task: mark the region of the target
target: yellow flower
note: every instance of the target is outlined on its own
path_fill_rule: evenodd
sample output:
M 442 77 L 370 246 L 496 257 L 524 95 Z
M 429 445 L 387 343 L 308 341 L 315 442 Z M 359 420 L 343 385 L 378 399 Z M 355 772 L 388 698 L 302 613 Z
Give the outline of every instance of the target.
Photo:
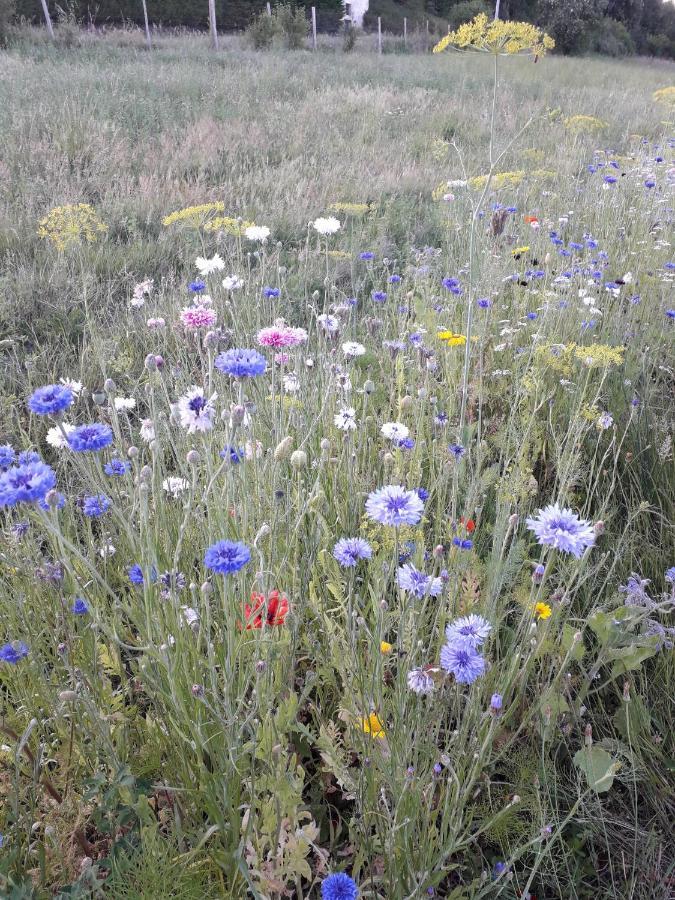
M 179 223 L 193 227 L 198 227 L 204 224 L 204 220 L 212 213 L 224 213 L 224 202 L 213 202 L 189 207 L 171 213 L 162 220 L 162 224 L 166 227 Z
M 393 645 L 385 641 L 381 641 L 380 646 L 380 652 L 385 655 L 390 654 L 393 648 Z
M 668 105 L 675 106 L 675 86 L 669 86 L 657 90 L 653 93 L 652 98 L 654 102 L 661 103 Z
M 251 222 L 224 216 L 217 216 L 206 222 L 203 227 L 205 231 L 216 232 L 221 231 L 227 234 L 237 237 L 243 237 L 247 228 L 252 227 L 255 223 Z
M 363 719 L 362 724 L 362 728 L 364 732 L 374 738 L 383 739 L 385 736 L 385 732 L 384 727 L 377 714 L 373 712 L 368 717 Z
M 540 29 L 530 23 L 522 22 L 505 21 L 498 19 L 490 19 L 485 13 L 481 13 L 472 20 L 460 26 L 457 30 L 446 35 L 433 49 L 433 53 L 440 53 L 451 45 L 461 48 L 469 47 L 499 55 L 513 55 L 521 53 L 529 53 L 537 57 L 543 55 L 555 46 L 553 39 Z
M 490 181 L 491 189 L 498 190 L 504 187 L 516 187 L 521 183 L 525 176 L 524 170 L 516 170 L 518 171 L 495 173 L 493 174 Z M 469 187 L 476 190 L 484 188 L 488 180 L 489 175 L 481 175 L 470 178 L 468 182 Z
M 73 205 L 65 205 L 52 209 L 49 214 L 40 221 L 37 232 L 38 236 L 51 241 L 58 250 L 62 251 L 82 240 L 88 243 L 94 243 L 99 237 L 107 232 L 108 227 L 98 216 L 90 204 L 81 203 Z
M 549 618 L 552 614 L 552 610 L 551 606 L 547 604 L 542 602 L 538 602 L 535 606 L 535 614 L 537 618 L 541 620 L 545 620 Z
M 466 337 L 460 334 L 456 334 L 449 330 L 446 330 L 438 332 L 437 337 L 449 347 L 458 346 L 464 346 L 466 343 Z
M 337 202 L 330 205 L 329 209 L 333 211 L 340 212 L 347 216 L 357 217 L 362 216 L 369 212 L 369 205 L 364 203 Z
M 512 250 L 512 254 L 514 257 L 528 252 L 530 249 L 529 245 L 524 245 L 526 246 L 517 247 Z
M 563 123 L 566 128 L 577 133 L 584 132 L 595 132 L 603 130 L 608 127 L 608 123 L 596 117 L 587 115 L 576 115 L 565 118 Z

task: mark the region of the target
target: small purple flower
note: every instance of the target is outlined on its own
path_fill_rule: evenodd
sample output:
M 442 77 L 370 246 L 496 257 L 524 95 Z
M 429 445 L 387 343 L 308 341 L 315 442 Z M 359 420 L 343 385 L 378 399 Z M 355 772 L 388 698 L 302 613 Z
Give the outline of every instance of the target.
M 122 477 L 131 469 L 131 463 L 127 461 L 119 459 L 112 459 L 110 462 L 104 465 L 104 471 L 108 476 Z
M 396 284 L 400 283 L 402 279 L 400 275 L 396 274 L 392 274 L 388 279 L 389 284 Z
M 453 545 L 463 550 L 470 550 L 473 548 L 473 544 L 472 540 L 468 539 L 461 539 L 458 537 L 454 537 L 452 540 Z
M 537 564 L 534 568 L 532 575 L 532 581 L 536 583 L 540 583 L 543 579 L 545 568 L 543 564 Z
M 89 606 L 83 598 L 78 597 L 74 601 L 71 607 L 71 612 L 76 615 L 85 615 L 89 613 Z
M 37 415 L 56 415 L 70 406 L 74 399 L 72 391 L 68 387 L 58 384 L 54 384 L 38 388 L 31 396 L 28 401 L 28 406 L 31 411 Z
M 233 464 L 240 464 L 245 458 L 245 453 L 244 449 L 236 447 L 232 445 L 227 445 L 224 449 L 219 452 L 219 455 L 222 459 L 227 460 Z
M 145 576 L 142 567 L 138 564 L 132 564 L 127 570 L 130 581 L 136 585 L 142 585 L 145 581 Z M 149 579 L 150 583 L 155 583 L 157 579 L 157 571 L 154 566 L 152 566 L 149 573 Z
M 321 888 L 321 896 L 322 900 L 357 900 L 358 894 L 358 888 L 354 880 L 345 873 L 335 873 L 328 876 L 322 881 Z
M 489 298 L 480 298 L 476 301 L 479 308 L 486 309 L 490 308 L 491 302 Z
M 421 599 L 427 596 L 437 596 L 441 593 L 443 585 L 442 580 L 438 577 L 434 578 L 417 569 L 408 563 L 399 568 L 397 578 L 398 585 L 404 592 L 412 594 L 416 599 Z
M 188 288 L 190 292 L 196 293 L 200 293 L 205 290 L 206 286 L 205 281 L 199 279 L 189 283 Z
M 0 445 L 0 472 L 6 471 L 14 462 L 16 458 L 15 452 L 12 446 L 8 444 Z
M 274 298 L 278 298 L 280 295 L 280 290 L 281 289 L 267 286 L 263 290 L 263 295 L 269 299 Z
M 367 541 L 361 538 L 356 537 L 354 538 L 343 538 L 337 541 L 333 549 L 333 555 L 340 565 L 344 567 L 355 567 L 358 560 L 365 559 L 370 559 L 372 556 L 372 547 Z
M 451 455 L 458 461 L 464 456 L 466 452 L 465 448 L 461 445 L 457 444 L 451 444 L 448 448 Z
M 498 713 L 502 710 L 503 702 L 502 694 L 496 693 L 491 696 L 490 710 L 494 713 Z
M 359 254 L 360 259 L 365 261 L 369 261 L 374 259 L 374 253 L 373 253 L 369 251 L 364 251 Z
M 381 303 L 385 302 L 387 299 L 387 293 L 383 291 L 372 291 L 371 296 L 374 302 Z
M 267 365 L 266 358 L 255 349 L 243 349 L 233 348 L 218 355 L 214 362 L 215 367 L 224 374 L 239 378 L 260 376 L 265 373 Z
M 109 498 L 102 494 L 85 497 L 82 503 L 82 508 L 83 514 L 89 518 L 96 518 L 101 516 L 107 512 L 110 508 L 111 502 Z
M 471 684 L 485 672 L 485 660 L 470 643 L 462 642 L 455 643 L 448 643 L 443 646 L 440 656 L 440 663 L 442 668 L 449 673 L 453 674 L 458 683 Z
M 499 861 L 494 864 L 492 871 L 492 879 L 495 881 L 499 879 L 501 875 L 507 871 L 507 867 L 505 863 L 501 861 Z

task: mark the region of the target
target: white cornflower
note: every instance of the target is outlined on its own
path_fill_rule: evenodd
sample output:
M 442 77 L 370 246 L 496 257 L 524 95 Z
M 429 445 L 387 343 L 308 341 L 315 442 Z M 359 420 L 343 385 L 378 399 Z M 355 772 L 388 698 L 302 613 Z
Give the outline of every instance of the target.
M 152 442 L 156 437 L 154 424 L 152 419 L 143 419 L 140 430 L 140 437 L 147 443 Z
M 350 407 L 343 407 L 334 417 L 334 424 L 338 429 L 346 432 L 356 430 L 357 426 L 356 419 L 356 412 L 354 408 Z
M 421 668 L 416 668 L 408 672 L 407 677 L 407 682 L 408 688 L 418 695 L 426 695 L 432 693 L 434 689 L 434 682 L 432 677 Z
M 114 400 L 114 404 L 116 411 L 120 412 L 122 411 L 127 412 L 133 410 L 136 406 L 136 400 L 133 398 L 116 397 Z
M 340 325 L 340 321 L 336 316 L 323 313 L 317 316 L 317 323 L 326 333 L 333 334 L 339 330 Z
M 99 549 L 99 554 L 102 559 L 106 559 L 113 556 L 116 552 L 116 547 L 112 544 L 107 544 Z
M 215 254 L 211 259 L 204 257 L 197 257 L 195 264 L 202 277 L 205 277 L 213 273 L 221 271 L 225 268 L 225 263 L 219 254 Z
M 222 286 L 227 290 L 231 291 L 238 290 L 244 287 L 244 282 L 238 275 L 232 274 L 225 277 L 222 282 Z
M 270 229 L 265 226 L 257 226 L 253 225 L 246 228 L 245 233 L 246 238 L 252 241 L 256 241 L 264 244 L 270 235 Z
M 298 393 L 301 387 L 299 377 L 294 373 L 290 373 L 283 376 L 283 386 L 286 393 L 293 394 Z
M 60 383 L 66 387 L 76 396 L 80 394 L 83 388 L 83 384 L 81 382 L 74 380 L 61 378 Z
M 403 440 L 409 436 L 409 428 L 401 423 L 393 422 L 382 424 L 381 431 L 382 435 L 386 438 L 393 441 L 398 441 Z
M 175 498 L 179 497 L 180 494 L 189 488 L 189 482 L 183 478 L 175 476 L 170 476 L 163 480 L 162 485 L 164 490 Z
M 62 449 L 68 446 L 67 438 L 63 434 L 68 435 L 76 427 L 62 421 L 61 426 L 54 426 L 49 429 L 46 436 L 46 442 L 55 449 Z
M 357 342 L 349 341 L 342 344 L 343 353 L 348 357 L 358 357 L 364 355 L 366 351 L 364 346 Z
M 246 459 L 251 460 L 255 458 L 261 458 L 263 455 L 263 444 L 258 440 L 254 441 L 249 440 L 245 442 L 244 448 Z
M 607 412 L 603 412 L 599 417 L 597 421 L 597 427 L 601 430 L 605 430 L 611 428 L 614 423 L 614 420 L 611 414 Z
M 190 433 L 209 431 L 212 427 L 215 413 L 214 401 L 217 395 L 215 393 L 209 400 L 205 397 L 203 388 L 194 385 L 185 395 L 181 397 L 175 405 L 174 410 L 182 427 Z
M 337 218 L 333 217 L 329 217 L 325 218 L 321 217 L 315 220 L 312 224 L 315 230 L 320 234 L 326 236 L 334 234 L 341 229 L 341 224 Z

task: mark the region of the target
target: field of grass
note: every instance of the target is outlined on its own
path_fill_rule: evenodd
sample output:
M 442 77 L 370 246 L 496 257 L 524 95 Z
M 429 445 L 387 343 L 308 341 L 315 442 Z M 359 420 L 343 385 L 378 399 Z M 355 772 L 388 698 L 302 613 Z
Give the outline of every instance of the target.
M 0 61 L 0 897 L 352 899 L 601 898 L 669 899 L 675 887 L 675 658 L 675 477 L 672 446 L 675 385 L 675 108 L 653 94 L 675 84 L 675 65 L 642 61 L 500 58 L 496 93 L 491 55 L 376 53 L 365 36 L 350 55 L 328 40 L 319 52 L 253 52 L 232 36 L 213 54 L 205 36 L 161 37 L 150 54 L 134 33 L 84 34 L 73 48 L 48 46 L 38 31 L 24 31 Z M 407 519 L 387 524 L 377 490 L 401 487 Z M 96 422 L 97 450 L 84 450 L 87 435 L 70 429 Z M 359 538 L 355 559 L 338 541 Z M 235 347 L 262 354 L 242 362 Z

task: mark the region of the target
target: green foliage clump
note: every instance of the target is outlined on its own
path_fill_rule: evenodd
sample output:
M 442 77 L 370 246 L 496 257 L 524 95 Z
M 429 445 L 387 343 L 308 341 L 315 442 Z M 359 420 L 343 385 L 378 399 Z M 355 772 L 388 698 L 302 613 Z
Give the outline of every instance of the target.
M 16 13 L 16 5 L 15 0 L 0 0 L 0 48 L 6 47 L 9 41 L 10 29 Z

